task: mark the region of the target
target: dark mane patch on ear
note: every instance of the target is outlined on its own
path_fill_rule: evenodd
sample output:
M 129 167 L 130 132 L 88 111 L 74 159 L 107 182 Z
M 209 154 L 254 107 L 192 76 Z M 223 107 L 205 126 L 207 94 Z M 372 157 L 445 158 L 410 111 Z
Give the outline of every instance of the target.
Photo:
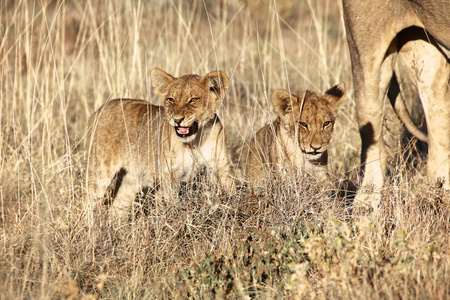
M 341 86 L 342 85 L 337 85 L 327 90 L 325 94 L 326 94 L 340 98 L 344 95 L 345 92 Z

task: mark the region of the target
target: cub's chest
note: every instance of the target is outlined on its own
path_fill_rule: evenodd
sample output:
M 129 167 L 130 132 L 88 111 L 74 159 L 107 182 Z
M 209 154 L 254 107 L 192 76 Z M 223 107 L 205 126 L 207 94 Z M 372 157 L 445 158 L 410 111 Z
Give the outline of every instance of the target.
M 188 145 L 180 145 L 178 151 L 172 153 L 169 165 L 171 171 L 175 176 L 181 180 L 188 180 L 192 175 L 194 173 L 204 166 L 209 167 L 213 167 L 216 162 L 215 155 L 215 149 L 213 144 L 208 142 L 199 147 L 191 147 Z

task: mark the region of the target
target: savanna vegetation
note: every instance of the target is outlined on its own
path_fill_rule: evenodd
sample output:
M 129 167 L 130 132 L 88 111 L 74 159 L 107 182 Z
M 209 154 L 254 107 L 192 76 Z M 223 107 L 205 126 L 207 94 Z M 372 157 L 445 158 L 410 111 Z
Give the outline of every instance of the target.
M 234 0 L 175 1 L 169 0 L 115 1 L 5 0 L 0 5 L 0 299 L 195 298 L 271 298 L 445 299 L 450 297 L 450 195 L 424 180 L 425 146 L 404 136 L 398 121 L 391 111 L 386 112 L 386 137 L 391 147 L 390 172 L 378 211 L 361 214 L 352 214 L 351 186 L 358 183 L 360 141 L 357 125 L 349 56 L 345 36 L 341 5 L 338 1 Z M 231 83 L 219 114 L 228 135 L 228 148 L 236 167 L 236 176 L 241 187 L 235 195 L 222 195 L 201 179 L 184 187 L 177 202 L 149 204 L 143 212 L 131 217 L 129 223 L 117 225 L 108 218 L 106 209 L 89 219 L 82 205 L 86 198 L 85 169 L 87 119 L 107 99 L 122 97 L 147 99 L 155 104 L 163 104 L 152 89 L 149 73 L 156 66 L 176 76 L 192 73 L 203 75 L 218 68 L 228 74 Z M 284 88 L 297 92 L 307 89 L 321 92 L 342 81 L 346 83 L 348 101 L 340 109 L 329 153 L 329 168 L 333 183 L 321 184 L 309 177 L 274 178 L 265 191 L 255 192 L 245 186 L 237 168 L 246 161 L 242 151 L 248 138 L 275 117 L 269 98 L 275 89 Z M 405 81 L 403 86 L 408 99 L 414 102 L 416 95 Z

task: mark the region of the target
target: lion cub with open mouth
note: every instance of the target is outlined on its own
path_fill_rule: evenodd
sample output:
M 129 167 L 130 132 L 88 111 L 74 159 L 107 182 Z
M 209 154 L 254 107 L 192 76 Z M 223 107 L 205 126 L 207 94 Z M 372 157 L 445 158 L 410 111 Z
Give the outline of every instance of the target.
M 272 124 L 266 126 L 259 130 L 249 143 L 249 150 L 246 167 L 246 173 L 250 181 L 257 186 L 264 184 L 264 180 L 271 174 L 282 174 L 293 169 L 305 173 L 313 175 L 320 180 L 328 179 L 327 164 L 327 148 L 332 135 L 337 111 L 344 100 L 345 84 L 342 83 L 326 91 L 324 95 L 309 91 L 298 95 L 294 95 L 283 89 L 278 89 L 271 98 L 278 117 Z
M 151 73 L 152 84 L 156 91 L 164 100 L 164 106 L 155 106 L 144 100 L 122 99 L 115 99 L 103 105 L 90 117 L 88 127 L 90 131 L 87 176 L 88 192 L 101 201 L 111 204 L 113 212 L 120 216 L 128 212 L 135 200 L 136 194 L 144 188 L 148 188 L 168 197 L 172 188 L 177 192 L 177 187 L 180 182 L 187 181 L 204 166 L 214 174 L 222 188 L 229 192 L 234 191 L 234 184 L 229 157 L 226 147 L 224 129 L 216 113 L 228 87 L 229 81 L 227 75 L 219 71 L 211 72 L 204 76 L 188 75 L 176 78 L 156 67 Z

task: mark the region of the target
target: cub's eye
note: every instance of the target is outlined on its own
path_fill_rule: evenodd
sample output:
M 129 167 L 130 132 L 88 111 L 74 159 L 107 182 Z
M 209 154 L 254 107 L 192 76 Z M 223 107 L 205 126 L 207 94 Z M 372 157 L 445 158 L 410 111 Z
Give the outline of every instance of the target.
M 191 104 L 195 103 L 201 99 L 199 98 L 193 98 L 191 99 L 190 99 L 189 103 Z
M 308 129 L 308 124 L 304 122 L 299 122 L 300 126 L 306 129 Z
M 174 98 L 169 97 L 165 99 L 170 103 L 173 104 L 175 100 L 174 99 Z
M 327 121 L 323 123 L 323 128 L 324 128 L 330 125 L 332 123 L 329 121 Z

